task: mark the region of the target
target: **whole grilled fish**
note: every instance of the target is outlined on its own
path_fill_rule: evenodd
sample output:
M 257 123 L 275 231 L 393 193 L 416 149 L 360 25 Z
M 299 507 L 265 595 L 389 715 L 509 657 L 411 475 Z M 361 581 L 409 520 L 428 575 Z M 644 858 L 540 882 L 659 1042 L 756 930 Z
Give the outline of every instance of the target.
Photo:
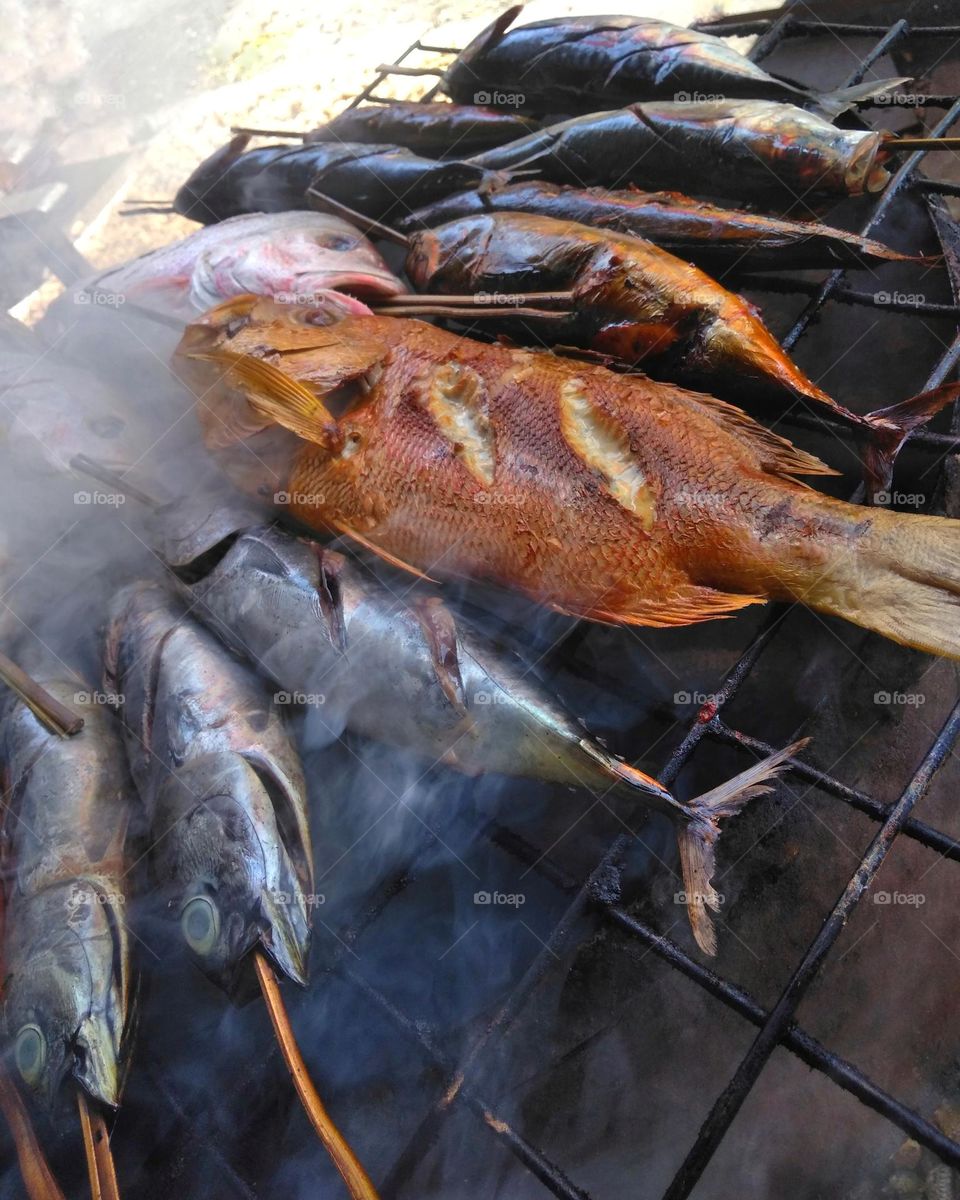
M 471 775 L 489 772 L 555 782 L 603 794 L 612 790 L 626 801 L 658 809 L 676 822 L 692 928 L 702 949 L 714 954 L 717 940 L 706 909 L 715 905 L 710 884 L 719 819 L 737 812 L 748 799 L 763 792 L 792 748 L 701 797 L 682 804 L 655 780 L 606 751 L 518 661 L 513 661 L 448 609 L 437 594 L 418 596 L 410 605 L 398 603 L 394 593 L 338 553 L 266 526 L 243 532 L 215 567 L 191 588 L 197 615 L 254 662 L 274 683 L 290 693 L 322 694 L 329 720 L 378 741 L 409 749 Z
M 782 397 L 803 396 L 836 409 L 837 404 L 794 365 L 762 322 L 758 309 L 690 264 L 646 240 L 569 221 L 517 212 L 497 212 L 453 221 L 435 228 L 411 234 L 405 269 L 417 291 L 458 293 L 574 290 L 574 315 L 569 322 L 524 322 L 555 342 L 580 344 L 667 377 L 744 395 L 752 389 Z
M 107 292 L 185 319 L 233 296 L 250 292 L 289 301 L 308 301 L 329 289 L 371 299 L 398 294 L 405 289 L 366 237 L 343 219 L 311 210 L 244 214 L 196 231 L 186 237 L 118 267 L 114 267 L 71 289 L 70 299 L 75 303 L 82 292 Z
M 673 626 L 724 616 L 769 599 L 795 600 L 927 651 L 960 658 L 960 523 L 950 519 L 862 508 L 815 493 L 794 477 L 830 473 L 822 463 L 714 397 L 546 354 L 472 342 L 417 321 L 373 317 L 345 319 L 330 328 L 253 297 L 217 308 L 187 330 L 178 352 L 186 373 L 203 389 L 223 380 L 199 408 L 209 446 L 273 451 L 262 472 L 284 470 L 290 511 L 307 525 L 346 532 L 394 562 L 433 576 L 482 578 L 513 588 L 568 614 L 618 623 Z M 354 401 L 335 419 L 323 397 L 344 394 L 352 380 Z
M 720 100 L 700 103 L 649 102 L 573 118 L 474 157 L 469 161 L 493 171 L 520 168 L 557 182 L 618 188 L 631 184 L 650 189 L 665 188 L 753 201 L 759 196 L 780 200 L 881 192 L 891 177 L 883 164 L 889 153 L 880 132 L 843 129 L 794 105 L 761 100 Z
M 441 85 L 446 93 L 459 102 L 497 103 L 496 95 L 504 94 L 504 101 L 540 111 L 582 113 L 648 99 L 694 100 L 702 95 L 795 102 L 813 101 L 836 114 L 855 100 L 900 83 L 897 79 L 822 96 L 773 76 L 735 50 L 721 38 L 656 19 L 631 16 L 565 16 L 509 28 L 523 6 L 512 7 L 477 36 L 448 68 Z
M 644 192 L 633 188 L 618 190 L 578 187 L 531 180 L 480 191 L 464 191 L 436 201 L 399 222 L 400 228 L 415 230 L 489 212 L 521 212 L 568 221 L 649 239 L 660 247 L 705 268 L 730 267 L 748 271 L 825 267 L 840 265 L 861 266 L 888 261 L 908 261 L 914 258 L 877 241 L 811 220 L 793 220 L 720 207 L 674 192 Z
M 309 205 L 308 189 L 313 188 L 359 212 L 376 219 L 404 213 L 448 193 L 503 179 L 470 163 L 451 160 L 440 162 L 419 156 L 406 149 L 389 145 L 334 142 L 267 146 L 245 151 L 251 137 L 242 133 L 199 165 L 174 196 L 174 211 L 206 225 L 245 213 L 267 213 L 303 209 Z
M 120 696 L 129 762 L 153 832 L 153 868 L 179 917 L 183 937 L 205 972 L 229 988 L 246 953 L 260 943 L 281 971 L 298 982 L 305 983 L 313 873 L 304 783 L 299 757 L 276 708 L 260 684 L 208 632 L 188 617 L 178 600 L 156 585 L 135 583 L 122 590 L 112 603 L 105 652 L 105 687 Z
M 500 145 L 534 131 L 539 127 L 536 121 L 516 113 L 508 113 L 472 104 L 459 105 L 446 102 L 392 101 L 385 104 L 371 104 L 350 108 L 305 135 L 304 142 L 335 141 L 358 143 L 385 143 L 404 147 L 427 157 L 462 156 Z
M 118 1105 L 134 994 L 130 939 L 125 921 L 130 862 L 124 846 L 134 796 L 116 720 L 105 705 L 94 703 L 72 681 L 42 680 L 44 687 L 59 701 L 83 714 L 84 728 L 70 739 L 51 732 L 19 698 L 5 706 L 0 733 L 5 795 L 12 799 L 3 816 L 6 875 L 4 1029 L 13 1046 L 13 1059 L 23 1081 L 51 1106 L 67 1076 L 72 1076 L 90 1095 L 108 1106 Z

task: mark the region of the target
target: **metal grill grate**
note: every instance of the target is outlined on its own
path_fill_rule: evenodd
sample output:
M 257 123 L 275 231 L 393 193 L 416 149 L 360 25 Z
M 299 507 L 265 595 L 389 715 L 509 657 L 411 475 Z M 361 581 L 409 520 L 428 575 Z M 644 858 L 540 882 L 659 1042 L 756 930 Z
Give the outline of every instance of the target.
M 590 1200 L 562 1169 L 503 1120 L 475 1091 L 470 1080 L 486 1049 L 511 1026 L 559 949 L 567 943 L 574 918 L 591 909 L 625 937 L 636 941 L 758 1029 L 757 1036 L 710 1112 L 663 1198 L 681 1200 L 692 1192 L 775 1049 L 781 1045 L 948 1163 L 960 1170 L 960 1145 L 797 1025 L 793 1017 L 810 984 L 827 959 L 839 935 L 901 833 L 952 861 L 960 861 L 960 843 L 910 815 L 960 736 L 960 705 L 958 701 L 898 800 L 890 806 L 805 763 L 791 761 L 796 775 L 881 824 L 879 829 L 773 1007 L 768 1010 L 749 993 L 688 956 L 683 948 L 622 908 L 605 884 L 632 839 L 622 834 L 611 844 L 586 881 L 576 881 L 520 836 L 498 825 L 493 829 L 494 844 L 521 860 L 570 898 L 565 913 L 508 998 L 459 1062 L 449 1061 L 427 1032 L 359 973 L 341 964 L 341 973 L 388 1016 L 444 1074 L 445 1088 L 396 1164 L 383 1192 L 394 1194 L 426 1154 L 443 1120 L 459 1103 L 474 1112 L 488 1129 L 553 1195 L 568 1200 Z M 750 57 L 763 59 L 789 37 L 868 36 L 878 39 L 845 86 L 861 82 L 873 64 L 915 36 L 960 39 L 960 26 L 910 26 L 905 19 L 887 26 L 812 21 L 792 15 L 804 5 L 790 2 L 777 16 L 742 17 L 700 25 L 705 31 L 724 36 L 760 35 Z M 705 737 L 762 755 L 778 748 L 726 724 L 721 715 L 746 682 L 759 658 L 776 638 L 783 613 L 774 610 L 728 674 L 709 707 L 697 715 L 658 778 L 670 787 Z M 860 233 L 870 236 L 901 194 L 912 188 L 926 195 L 960 194 L 960 187 L 923 178 L 917 173 L 925 152 L 911 153 L 878 200 Z M 838 267 L 819 285 L 783 340 L 786 349 L 794 348 L 829 301 L 877 305 L 877 299 L 845 287 L 846 270 Z M 415 53 L 455 55 L 459 50 L 416 41 L 392 65 L 379 67 L 373 81 L 351 103 L 387 101 L 377 90 L 392 75 L 436 75 L 435 69 L 408 66 L 407 60 Z M 344 946 L 352 946 L 404 884 L 399 878 L 386 887 L 358 925 L 343 935 Z M 917 99 L 918 106 L 947 109 L 933 132 L 946 134 L 960 118 L 960 100 L 952 96 L 928 95 Z M 960 360 L 960 332 L 933 366 L 926 387 L 942 384 Z M 920 431 L 910 443 L 939 453 L 958 444 L 955 435 Z M 954 306 L 930 305 L 918 310 L 955 316 Z M 799 424 L 830 424 L 809 416 Z M 959 411 L 951 428 L 960 427 Z M 436 85 L 422 98 L 433 98 Z

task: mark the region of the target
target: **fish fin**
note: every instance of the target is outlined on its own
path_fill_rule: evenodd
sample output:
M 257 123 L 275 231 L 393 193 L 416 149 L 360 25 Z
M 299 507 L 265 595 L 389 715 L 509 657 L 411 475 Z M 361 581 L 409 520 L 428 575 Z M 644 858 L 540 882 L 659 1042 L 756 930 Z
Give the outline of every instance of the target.
M 220 350 L 189 355 L 222 364 L 243 391 L 250 406 L 259 414 L 272 420 L 304 440 L 314 442 L 334 451 L 339 445 L 336 420 L 315 393 L 304 384 L 293 378 L 278 367 L 262 359 L 246 355 L 236 355 Z
M 790 590 L 796 598 L 820 611 L 831 613 L 904 645 L 933 654 L 960 659 L 960 521 L 945 517 L 906 513 L 849 505 L 849 532 L 828 561 L 806 567 L 806 578 L 794 578 Z
M 715 397 L 705 394 L 687 394 L 702 409 L 706 409 L 716 422 L 734 434 L 742 441 L 747 441 L 758 456 L 763 469 L 775 475 L 837 475 L 841 473 L 822 462 L 819 458 L 800 449 L 787 439 L 774 433 L 739 408 Z
M 911 77 L 892 77 L 881 80 L 872 80 L 848 87 L 838 89 L 834 91 L 817 95 L 814 109 L 831 120 L 860 103 L 890 91 L 899 86 L 911 81 Z
M 639 625 L 653 627 L 675 627 L 728 616 L 749 605 L 766 603 L 768 597 L 728 593 L 708 587 L 688 584 L 675 590 L 671 595 L 652 598 L 645 597 L 635 602 L 628 601 L 626 607 L 605 609 L 601 604 L 576 609 L 555 604 L 550 606 L 556 611 L 572 616 L 618 625 Z
M 459 650 L 456 624 L 452 613 L 438 596 L 420 596 L 415 598 L 411 608 L 424 633 L 430 653 L 435 676 L 447 701 L 463 716 L 468 716 L 468 711 L 459 660 Z
M 924 392 L 895 405 L 868 413 L 865 419 L 872 428 L 873 435 L 866 449 L 864 468 L 868 495 L 872 498 L 877 493 L 889 490 L 896 456 L 911 433 L 931 419 L 947 405 L 960 398 L 960 384 L 952 383 Z
M 376 555 L 390 565 L 413 575 L 427 582 L 435 583 L 440 582 L 426 574 L 421 570 L 388 552 L 344 523 L 330 519 L 329 524 L 338 531 Z
M 692 816 L 680 826 L 677 834 L 687 911 L 695 941 L 704 953 L 713 956 L 717 949 L 716 932 L 709 912 L 719 912 L 721 902 L 712 882 L 715 866 L 715 846 L 721 831 L 719 823 L 722 819 L 734 816 L 752 799 L 771 791 L 773 782 L 810 739 L 803 739 L 766 758 L 714 789 L 688 802 L 686 806 Z

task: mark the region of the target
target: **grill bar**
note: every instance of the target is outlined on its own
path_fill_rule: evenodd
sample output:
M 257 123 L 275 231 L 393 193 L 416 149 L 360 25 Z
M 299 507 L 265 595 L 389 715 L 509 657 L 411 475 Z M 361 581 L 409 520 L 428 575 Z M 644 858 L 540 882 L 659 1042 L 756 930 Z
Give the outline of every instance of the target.
M 845 1090 L 901 1128 L 907 1135 L 955 1166 L 960 1167 L 960 1147 L 936 1127 L 877 1085 L 854 1066 L 829 1050 L 799 1026 L 791 1023 L 784 1034 L 782 1044 L 809 1066 L 822 1072 Z M 756 1026 L 762 1027 L 771 1015 L 751 994 L 690 957 L 679 945 L 630 913 L 618 903 L 611 903 L 595 895 L 595 900 L 606 919 L 621 932 L 644 943 L 652 953 L 676 969 L 707 992 Z M 541 857 L 538 851 L 521 837 L 501 826 L 494 837 L 496 843 L 522 861 L 535 866 L 536 871 L 564 891 L 574 891 L 577 885 L 566 872 Z
M 958 701 L 913 778 L 870 845 L 859 866 L 794 973 L 747 1055 L 706 1119 L 696 1141 L 664 1195 L 663 1200 L 686 1200 L 695 1186 L 777 1045 L 783 1038 L 804 995 L 863 895 L 875 877 L 916 802 L 926 791 L 935 773 L 950 752 L 960 733 L 960 705 Z
M 352 971 L 353 981 L 430 1055 L 445 1077 L 444 1091 L 398 1159 L 384 1190 L 393 1193 L 407 1180 L 432 1143 L 442 1117 L 452 1109 L 454 1099 L 465 1102 L 554 1195 L 566 1198 L 585 1195 L 553 1164 L 478 1100 L 467 1078 L 494 1037 L 504 1035 L 532 995 L 558 950 L 567 944 L 573 922 L 583 914 L 598 910 L 623 933 L 644 942 L 652 952 L 761 1029 L 754 1043 L 714 1107 L 663 1199 L 683 1200 L 697 1183 L 776 1046 L 781 1044 L 952 1165 L 960 1167 L 960 1146 L 796 1025 L 793 1017 L 807 987 L 828 956 L 846 920 L 869 886 L 900 831 L 953 861 L 960 861 L 959 843 L 910 815 L 960 733 L 960 707 L 958 703 L 899 800 L 890 807 L 801 761 L 791 764 L 797 775 L 882 824 L 847 886 L 799 964 L 776 1006 L 769 1013 L 747 992 L 689 957 L 682 949 L 612 901 L 605 886 L 632 839 L 623 834 L 614 840 L 584 884 L 576 885 L 545 857 L 534 857 L 530 865 L 574 898 L 516 987 L 455 1067 L 445 1060 L 419 1026 Z M 860 36 L 880 39 L 846 85 L 859 83 L 873 64 L 908 37 L 960 37 L 960 26 L 910 26 L 905 19 L 889 26 L 798 20 L 799 0 L 793 0 L 785 10 L 696 26 L 724 36 L 761 35 L 751 55 L 756 61 L 769 55 L 783 39 L 801 36 Z M 775 608 L 718 689 L 710 719 L 695 719 L 659 776 L 670 787 L 705 735 L 759 754 L 773 752 L 773 746 L 729 727 L 719 716 L 724 705 L 736 695 L 790 610 Z M 938 195 L 960 195 L 960 186 L 916 176 L 926 151 L 917 151 L 906 158 L 875 206 L 861 233 L 870 235 L 905 188 Z M 784 341 L 785 349 L 794 347 L 829 300 L 875 305 L 874 298 L 843 286 L 846 270 L 839 267 L 821 283 Z M 947 108 L 934 133 L 945 134 L 960 117 L 960 101 L 955 96 L 912 96 L 917 105 Z M 928 388 L 943 382 L 960 360 L 960 333 L 932 370 Z M 910 442 L 944 453 L 956 448 L 956 437 L 919 431 Z M 393 64 L 402 67 L 411 53 L 456 54 L 456 49 L 417 41 Z M 385 66 L 351 104 L 388 99 L 374 92 L 392 71 Z M 516 853 L 523 840 L 502 830 L 493 840 Z M 955 317 L 955 305 L 931 305 L 925 315 Z M 890 308 L 921 316 L 913 305 Z M 803 413 L 799 423 L 824 423 Z M 423 99 L 431 99 L 439 88 L 436 84 Z

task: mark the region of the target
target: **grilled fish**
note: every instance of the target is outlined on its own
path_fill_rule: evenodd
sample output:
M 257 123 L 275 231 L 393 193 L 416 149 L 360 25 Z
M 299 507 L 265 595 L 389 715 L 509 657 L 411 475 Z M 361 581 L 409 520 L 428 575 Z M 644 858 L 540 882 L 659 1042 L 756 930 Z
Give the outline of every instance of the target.
M 867 509 L 819 495 L 796 477 L 829 473 L 825 465 L 716 398 L 551 355 L 472 342 L 417 321 L 366 316 L 321 327 L 322 314 L 290 313 L 252 297 L 219 307 L 188 329 L 178 351 L 185 375 L 203 389 L 223 380 L 199 411 L 209 446 L 246 453 L 272 448 L 262 470 L 283 470 L 290 512 L 309 526 L 344 531 L 393 562 L 432 576 L 481 578 L 508 586 L 568 614 L 617 623 L 672 627 L 722 616 L 770 599 L 798 601 L 926 651 L 960 658 L 960 523 L 951 519 Z M 336 418 L 323 402 L 335 392 L 341 399 L 352 380 L 354 401 Z
M 455 105 L 447 102 L 393 101 L 386 104 L 371 104 L 350 108 L 305 135 L 304 142 L 333 141 L 360 143 L 386 143 L 407 148 L 427 157 L 462 156 L 500 145 L 534 131 L 539 127 L 537 121 L 516 113 L 507 113 L 474 104 Z
M 676 823 L 692 926 L 699 945 L 714 954 L 717 940 L 707 911 L 717 902 L 710 885 L 720 818 L 737 812 L 748 799 L 764 792 L 793 747 L 701 797 L 681 804 L 660 783 L 606 751 L 550 694 L 520 661 L 514 661 L 450 611 L 436 594 L 421 594 L 408 605 L 398 601 L 394 593 L 336 552 L 265 526 L 242 533 L 212 570 L 190 588 L 195 613 L 287 693 L 322 694 L 329 721 L 379 741 L 412 750 L 470 775 L 491 772 L 560 783 L 663 811 Z
M 822 96 L 769 74 L 720 38 L 660 20 L 630 16 L 565 16 L 510 28 L 523 5 L 513 7 L 482 31 L 461 53 L 447 71 L 440 86 L 457 102 L 496 103 L 495 94 L 513 97 L 510 102 L 543 112 L 583 113 L 648 99 L 694 100 L 701 95 L 807 103 L 812 102 L 835 114 L 857 100 L 888 89 L 902 80 L 889 80 Z M 478 99 L 478 94 L 490 94 L 490 99 Z
M 131 772 L 145 807 L 152 834 L 154 870 L 180 920 L 182 936 L 205 972 L 229 989 L 245 954 L 260 943 L 279 969 L 297 982 L 305 983 L 312 870 L 304 781 L 299 758 L 276 707 L 257 681 L 210 634 L 190 618 L 176 599 L 155 584 L 133 584 L 122 590 L 112 603 L 105 650 L 105 687 L 119 695 Z
M 41 680 L 55 699 L 82 714 L 85 726 L 78 735 L 65 739 L 51 732 L 20 699 L 7 704 L 0 731 L 5 794 L 13 799 L 4 816 L 6 877 L 4 1027 L 13 1044 L 13 1059 L 23 1081 L 51 1106 L 67 1076 L 71 1076 L 93 1097 L 110 1107 L 118 1105 L 134 996 L 131 944 L 126 922 L 129 862 L 125 842 L 134 794 L 126 766 L 118 723 L 107 707 L 78 692 L 77 682 Z
M 240 134 L 198 166 L 174 196 L 174 211 L 206 225 L 245 213 L 301 210 L 309 205 L 308 189 L 312 188 L 374 219 L 401 214 L 448 193 L 504 179 L 470 163 L 451 160 L 440 162 L 413 154 L 407 149 L 389 145 L 334 142 L 267 146 L 245 151 L 251 136 Z
M 720 100 L 698 103 L 650 102 L 574 118 L 473 157 L 468 161 L 493 171 L 521 168 L 555 182 L 620 188 L 628 184 L 651 189 L 665 188 L 753 201 L 760 197 L 780 202 L 824 196 L 857 195 L 882 191 L 890 177 L 884 163 L 890 153 L 880 132 L 843 129 L 794 105 L 761 100 Z
M 465 191 L 437 200 L 398 223 L 402 229 L 415 230 L 490 212 L 521 212 L 568 221 L 648 239 L 662 248 L 707 269 L 725 267 L 747 270 L 778 270 L 846 265 L 860 267 L 888 261 L 916 260 L 880 242 L 812 220 L 793 220 L 720 207 L 674 192 L 645 192 L 635 189 L 613 190 L 577 187 L 533 180 L 480 191 Z
M 185 319 L 237 294 L 251 293 L 273 296 L 284 302 L 309 301 L 325 290 L 337 290 L 368 299 L 397 295 L 405 289 L 366 237 L 343 219 L 310 210 L 245 214 L 199 230 L 180 240 L 105 272 L 71 289 L 70 300 L 75 303 L 82 293 L 107 292 Z

